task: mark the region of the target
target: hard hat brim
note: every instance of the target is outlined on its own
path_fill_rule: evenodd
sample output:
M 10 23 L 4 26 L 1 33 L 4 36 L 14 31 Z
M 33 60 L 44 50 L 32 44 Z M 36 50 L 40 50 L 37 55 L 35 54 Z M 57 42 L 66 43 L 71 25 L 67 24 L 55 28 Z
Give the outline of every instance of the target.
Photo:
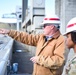
M 69 33 L 75 31 L 76 31 L 76 30 L 73 30 L 63 33 L 64 37 L 65 36 Z
M 48 24 L 48 23 L 51 24 L 60 24 L 60 22 L 45 22 L 41 23 L 41 25 Z

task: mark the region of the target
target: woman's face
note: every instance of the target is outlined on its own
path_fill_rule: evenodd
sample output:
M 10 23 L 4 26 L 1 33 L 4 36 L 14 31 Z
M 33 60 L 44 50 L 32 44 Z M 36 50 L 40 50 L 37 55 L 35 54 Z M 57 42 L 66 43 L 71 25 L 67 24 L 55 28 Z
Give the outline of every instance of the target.
M 71 38 L 71 34 L 70 33 L 66 35 L 66 39 L 65 42 L 68 48 L 73 48 L 74 46 L 74 44 Z

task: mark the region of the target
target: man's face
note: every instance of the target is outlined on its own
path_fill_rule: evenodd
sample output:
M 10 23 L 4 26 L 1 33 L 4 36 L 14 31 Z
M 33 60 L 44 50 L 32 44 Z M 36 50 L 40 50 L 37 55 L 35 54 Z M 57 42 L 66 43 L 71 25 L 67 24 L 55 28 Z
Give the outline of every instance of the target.
M 71 34 L 70 33 L 66 35 L 66 39 L 65 42 L 68 48 L 73 48 L 74 44 L 71 38 Z
M 44 35 L 49 35 L 50 33 L 50 32 L 54 31 L 55 26 L 53 25 L 44 25 L 43 31 L 44 29 Z

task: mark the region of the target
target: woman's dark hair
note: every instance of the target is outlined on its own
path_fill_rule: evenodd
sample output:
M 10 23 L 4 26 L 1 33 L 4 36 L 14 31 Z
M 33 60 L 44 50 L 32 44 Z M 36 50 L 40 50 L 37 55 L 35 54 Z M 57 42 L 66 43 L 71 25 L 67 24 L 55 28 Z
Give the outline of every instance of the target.
M 71 37 L 73 42 L 76 43 L 76 32 L 71 32 Z

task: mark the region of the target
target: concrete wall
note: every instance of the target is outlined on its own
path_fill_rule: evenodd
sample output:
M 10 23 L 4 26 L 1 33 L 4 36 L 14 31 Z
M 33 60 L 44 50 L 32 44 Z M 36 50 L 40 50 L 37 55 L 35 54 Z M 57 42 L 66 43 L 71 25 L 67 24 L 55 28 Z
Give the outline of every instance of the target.
M 60 29 L 63 34 L 65 31 L 66 25 L 71 18 L 76 17 L 76 8 L 75 10 L 76 6 L 76 0 L 55 0 L 55 11 L 56 9 L 55 13 L 60 17 L 61 21 L 61 28 Z
M 2 36 L 0 35 L 0 75 L 7 75 L 9 70 L 7 70 L 7 67 L 10 67 L 11 63 L 10 63 L 12 58 L 12 46 L 13 46 L 13 40 L 10 38 L 6 36 Z M 6 39 L 8 39 L 6 40 Z M 3 39 L 3 40 L 2 40 Z M 1 42 L 2 41 L 2 42 Z
M 15 41 L 9 37 L 5 36 L 1 36 L 0 39 L 0 75 L 8 75 L 9 73 L 9 75 L 14 73 L 13 70 L 13 63 L 18 63 L 18 72 L 16 73 L 23 74 L 32 74 L 33 68 L 33 64 L 30 60 L 31 57 L 35 55 L 35 47 L 29 46 L 16 41 Z M 2 46 L 1 44 L 2 42 Z M 21 50 L 23 51 L 20 51 Z

